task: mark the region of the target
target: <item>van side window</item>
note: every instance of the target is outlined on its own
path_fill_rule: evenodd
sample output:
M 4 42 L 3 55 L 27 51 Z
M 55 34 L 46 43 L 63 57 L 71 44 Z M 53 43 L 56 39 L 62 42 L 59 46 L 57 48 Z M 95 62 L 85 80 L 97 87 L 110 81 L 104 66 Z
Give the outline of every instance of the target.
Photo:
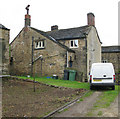
M 102 60 L 102 63 L 107 63 L 109 61 L 106 60 Z

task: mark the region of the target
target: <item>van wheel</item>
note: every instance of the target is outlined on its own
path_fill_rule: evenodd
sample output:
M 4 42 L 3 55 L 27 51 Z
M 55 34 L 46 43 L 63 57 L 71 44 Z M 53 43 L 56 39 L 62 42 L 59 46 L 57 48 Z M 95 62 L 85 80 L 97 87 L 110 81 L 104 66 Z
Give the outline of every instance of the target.
M 93 86 L 90 86 L 90 90 L 93 90 Z
M 112 86 L 112 90 L 115 90 L 115 86 Z

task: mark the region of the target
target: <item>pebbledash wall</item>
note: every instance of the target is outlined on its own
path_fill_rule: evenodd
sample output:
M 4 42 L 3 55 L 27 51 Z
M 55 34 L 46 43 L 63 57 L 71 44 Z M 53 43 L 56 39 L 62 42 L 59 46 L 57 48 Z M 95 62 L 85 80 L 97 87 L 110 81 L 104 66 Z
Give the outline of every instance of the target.
M 2 75 L 8 75 L 9 73 L 9 39 L 10 29 L 7 28 L 1 24 L 0 25 L 0 75 L 4 74 Z

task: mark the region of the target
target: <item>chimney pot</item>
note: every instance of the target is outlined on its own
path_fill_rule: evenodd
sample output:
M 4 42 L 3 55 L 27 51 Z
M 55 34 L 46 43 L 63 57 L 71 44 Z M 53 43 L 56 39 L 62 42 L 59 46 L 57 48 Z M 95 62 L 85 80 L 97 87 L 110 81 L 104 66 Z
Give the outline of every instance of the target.
M 25 16 L 25 27 L 32 25 L 31 24 L 31 16 L 29 14 L 29 9 L 30 5 L 28 5 L 25 9 L 27 10 L 27 14 Z
M 95 17 L 93 13 L 88 13 L 87 15 L 88 25 L 91 26 L 95 26 Z
M 55 26 L 51 26 L 51 31 L 56 30 L 58 30 L 58 25 L 53 25 Z
M 25 27 L 30 26 L 31 26 L 31 16 L 27 14 L 25 16 Z

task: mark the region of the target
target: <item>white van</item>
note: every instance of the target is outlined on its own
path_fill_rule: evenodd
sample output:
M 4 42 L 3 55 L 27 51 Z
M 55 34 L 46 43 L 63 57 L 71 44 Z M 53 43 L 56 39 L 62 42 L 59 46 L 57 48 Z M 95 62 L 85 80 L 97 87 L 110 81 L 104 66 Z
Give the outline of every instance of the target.
M 115 74 L 114 69 L 112 63 L 93 63 L 92 65 L 90 74 L 89 79 L 90 85 L 90 89 L 93 89 L 94 86 L 102 86 L 111 87 L 113 91 L 115 88 Z

